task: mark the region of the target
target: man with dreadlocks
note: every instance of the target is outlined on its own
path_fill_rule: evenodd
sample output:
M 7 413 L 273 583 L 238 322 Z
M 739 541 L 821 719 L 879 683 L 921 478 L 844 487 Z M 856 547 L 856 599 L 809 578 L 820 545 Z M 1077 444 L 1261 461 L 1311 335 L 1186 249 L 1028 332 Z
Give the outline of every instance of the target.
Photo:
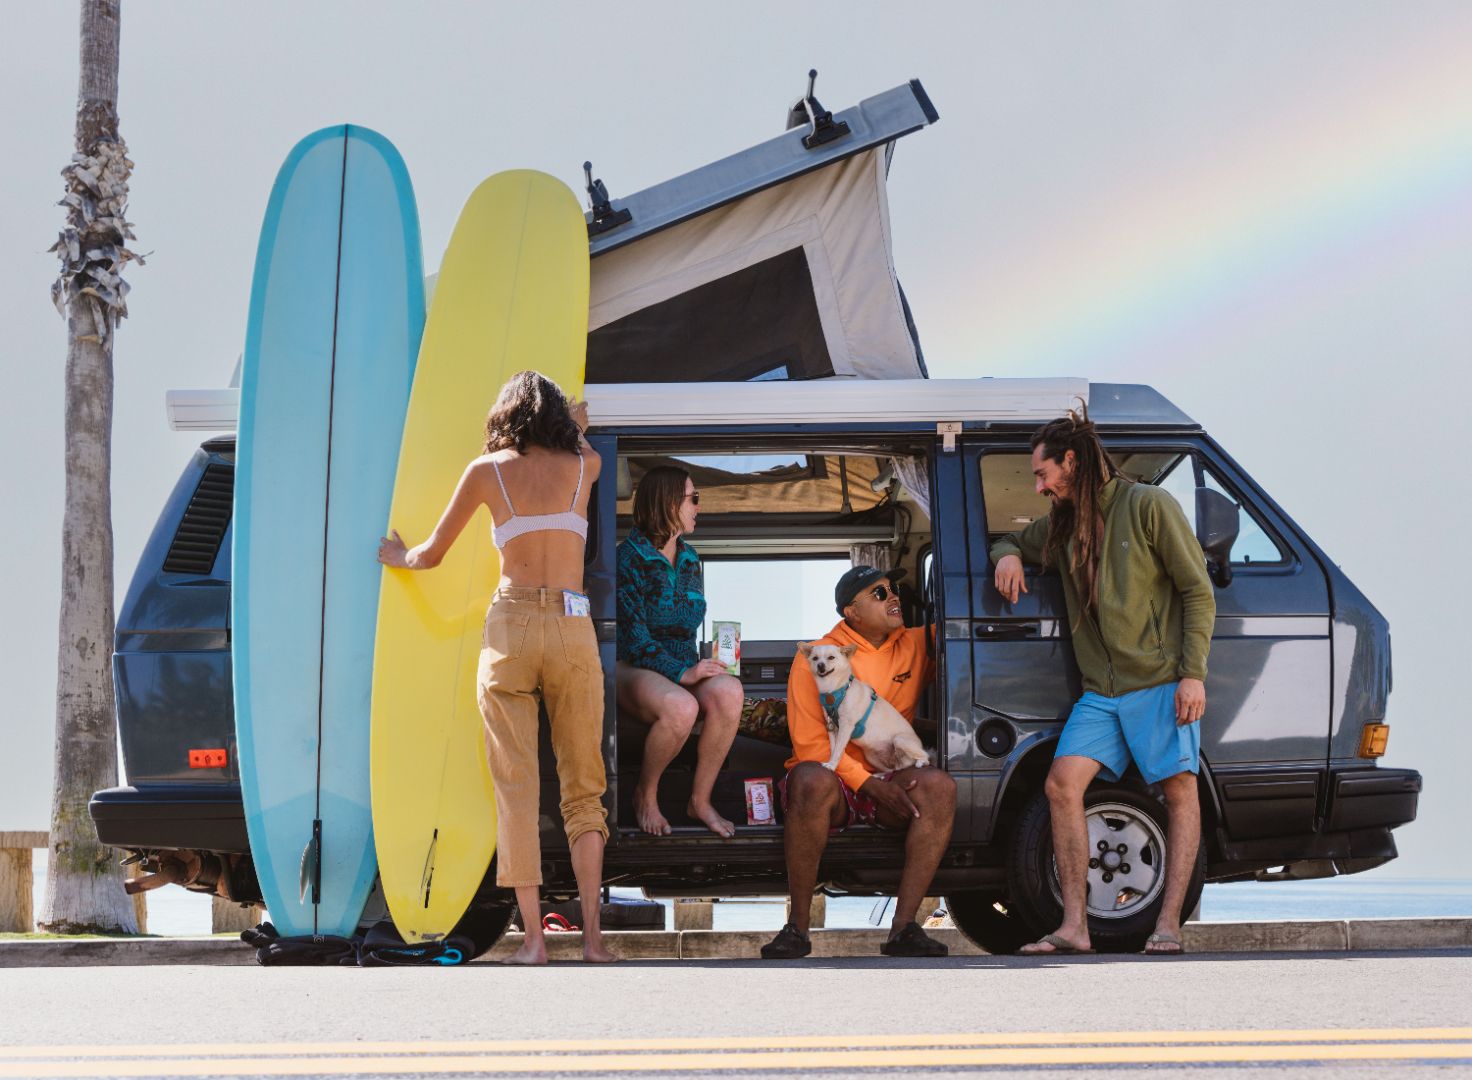
M 1145 781 L 1162 787 L 1170 816 L 1165 891 L 1155 930 L 1146 944 L 1146 953 L 1180 953 L 1180 913 L 1201 840 L 1196 774 L 1199 769 L 1199 722 L 1204 712 L 1206 667 L 1216 606 L 1201 547 L 1176 499 L 1159 487 L 1133 483 L 1121 475 L 1101 443 L 1084 407 L 1040 428 L 1030 440 L 1037 492 L 1051 499 L 1051 512 L 991 546 L 997 591 L 1012 604 L 1026 588 L 1023 561 L 1060 570 L 1072 631 L 1072 643 L 1085 690 L 1064 727 L 1046 783 L 1063 908 L 1062 926 L 1020 951 L 1033 955 L 1091 951 L 1086 909 L 1089 850 L 1083 796 L 1095 775 L 1117 781 L 1133 759 Z

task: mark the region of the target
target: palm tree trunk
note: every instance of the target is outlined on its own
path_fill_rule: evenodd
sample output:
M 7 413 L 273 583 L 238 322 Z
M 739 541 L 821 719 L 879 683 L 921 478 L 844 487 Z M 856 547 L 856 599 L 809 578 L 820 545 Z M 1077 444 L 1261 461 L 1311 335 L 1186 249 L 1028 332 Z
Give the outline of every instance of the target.
M 124 219 L 130 163 L 118 134 L 117 101 L 120 0 L 81 0 L 81 63 L 75 157 L 62 174 L 68 179 L 68 223 L 56 246 L 63 268 L 52 295 L 67 316 L 68 346 L 65 382 L 65 491 L 53 801 L 46 903 L 39 926 L 51 932 L 137 932 L 137 920 L 114 853 L 99 843 L 87 809 L 91 793 L 117 783 L 116 727 L 111 669 L 114 622 L 113 544 L 110 501 L 110 448 L 113 402 L 112 330 L 126 311 L 120 270 L 132 256 L 123 243 L 132 236 Z

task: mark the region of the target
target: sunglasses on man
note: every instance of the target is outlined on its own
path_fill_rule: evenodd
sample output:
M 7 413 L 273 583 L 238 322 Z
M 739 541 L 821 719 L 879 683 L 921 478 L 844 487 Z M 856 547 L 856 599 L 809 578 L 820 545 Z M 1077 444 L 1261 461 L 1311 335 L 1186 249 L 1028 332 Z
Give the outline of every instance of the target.
M 885 602 L 891 595 L 898 596 L 897 591 L 893 585 L 880 584 L 871 589 L 871 594 L 878 602 Z

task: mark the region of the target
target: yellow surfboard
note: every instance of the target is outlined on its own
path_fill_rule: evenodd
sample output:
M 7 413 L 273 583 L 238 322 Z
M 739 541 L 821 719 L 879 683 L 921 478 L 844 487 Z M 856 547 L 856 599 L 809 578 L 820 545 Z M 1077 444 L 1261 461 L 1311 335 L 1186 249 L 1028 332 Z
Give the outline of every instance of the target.
M 484 619 L 501 568 L 483 507 L 437 568 L 423 571 L 384 569 L 378 611 L 371 716 L 371 791 L 373 824 L 383 892 L 396 927 L 406 942 L 434 941 L 451 932 L 480 886 L 495 848 L 496 818 L 475 683 Z M 450 239 L 426 322 L 404 430 L 389 522 L 411 545 L 428 538 L 467 464 L 481 452 L 485 418 L 505 380 L 520 369 L 537 369 L 571 394 L 582 395 L 588 319 L 589 253 L 585 220 L 574 194 L 556 178 L 534 171 L 510 171 L 487 178 L 468 198 Z

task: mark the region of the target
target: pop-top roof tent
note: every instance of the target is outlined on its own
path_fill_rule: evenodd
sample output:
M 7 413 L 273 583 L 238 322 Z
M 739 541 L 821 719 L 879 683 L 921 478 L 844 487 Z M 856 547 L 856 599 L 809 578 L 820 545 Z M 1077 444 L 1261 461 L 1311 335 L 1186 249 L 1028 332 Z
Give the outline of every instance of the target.
M 838 375 L 865 378 L 913 378 L 926 376 L 920 345 L 892 261 L 886 180 L 895 141 L 939 119 L 919 81 L 911 81 L 834 115 L 824 111 L 814 96 L 812 72 L 807 93 L 790 108 L 786 134 L 622 199 L 610 199 L 589 172 L 591 280 L 587 375 L 588 383 L 802 380 Z

